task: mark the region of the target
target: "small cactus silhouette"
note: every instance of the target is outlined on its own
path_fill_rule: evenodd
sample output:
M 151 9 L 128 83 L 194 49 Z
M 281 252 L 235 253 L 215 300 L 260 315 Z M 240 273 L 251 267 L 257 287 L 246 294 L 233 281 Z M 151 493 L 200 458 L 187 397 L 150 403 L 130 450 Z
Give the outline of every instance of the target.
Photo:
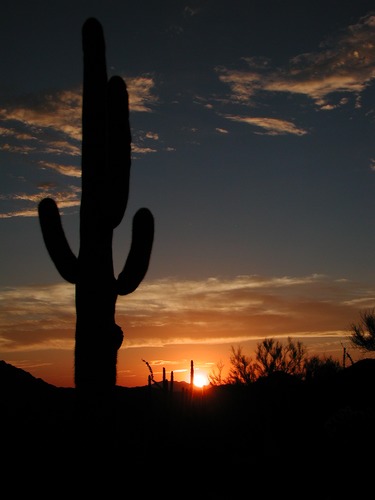
M 131 135 L 129 121 L 128 92 L 124 81 L 120 76 L 107 77 L 104 34 L 101 24 L 94 18 L 88 18 L 82 28 L 82 38 L 84 61 L 82 119 L 82 156 L 81 160 L 82 176 L 82 188 L 80 212 L 80 244 L 78 256 L 73 253 L 66 238 L 57 205 L 51 198 L 45 198 L 38 205 L 39 219 L 43 238 L 48 252 L 60 275 L 67 281 L 75 285 L 76 318 L 74 379 L 76 388 L 86 392 L 109 391 L 116 385 L 117 355 L 123 339 L 122 329 L 115 323 L 115 307 L 118 295 L 126 295 L 132 293 L 142 281 L 148 269 L 154 237 L 154 217 L 147 208 L 140 208 L 133 217 L 131 247 L 123 269 L 116 279 L 114 275 L 112 248 L 113 231 L 123 219 L 128 200 L 131 159 Z

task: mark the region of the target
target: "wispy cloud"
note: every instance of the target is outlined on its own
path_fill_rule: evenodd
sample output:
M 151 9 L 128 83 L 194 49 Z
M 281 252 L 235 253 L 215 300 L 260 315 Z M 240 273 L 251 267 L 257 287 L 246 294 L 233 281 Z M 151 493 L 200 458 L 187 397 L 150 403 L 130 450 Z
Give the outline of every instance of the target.
M 67 136 L 73 139 L 80 140 L 80 123 L 81 117 L 80 113 L 81 101 L 81 95 L 76 91 L 60 91 L 58 92 L 35 96 L 30 96 L 19 103 L 15 103 L 4 108 L 0 109 L 0 119 L 4 121 L 18 122 L 30 128 L 38 134 L 39 130 L 49 128 L 63 133 Z
M 282 93 L 292 95 L 299 94 L 312 100 L 318 110 L 328 111 L 346 105 L 349 101 L 348 96 L 354 96 L 355 107 L 360 107 L 360 94 L 375 80 L 375 14 L 370 14 L 360 19 L 356 24 L 349 26 L 345 32 L 322 43 L 318 51 L 296 55 L 289 62 L 288 66 L 275 69 L 269 60 L 251 57 L 243 58 L 247 65 L 247 69 L 231 69 L 223 67 L 216 68 L 220 81 L 229 86 L 231 92 L 229 98 L 230 103 L 254 108 L 258 106 L 260 101 L 268 94 Z M 272 126 L 273 117 L 257 117 L 252 115 L 242 117 L 241 121 L 254 124 L 257 119 L 257 125 L 276 135 L 280 133 L 295 133 L 300 127 L 289 126 L 289 130 Z M 229 120 L 234 118 L 228 115 Z M 288 119 L 285 123 L 291 123 Z
M 230 115 L 226 115 L 226 119 L 227 118 L 233 121 L 245 123 L 256 127 L 262 131 L 257 133 L 262 133 L 268 135 L 280 135 L 289 134 L 301 136 L 304 135 L 308 132 L 302 128 L 298 127 L 291 122 L 284 120 L 274 118 L 260 117 L 247 117 Z
M 351 323 L 356 321 L 360 310 L 375 307 L 375 290 L 368 289 L 346 280 L 333 280 L 326 276 L 316 275 L 300 277 L 267 277 L 245 275 L 230 279 L 214 278 L 203 280 L 190 281 L 168 278 L 142 283 L 138 290 L 125 298 L 119 297 L 117 304 L 117 320 L 125 333 L 125 345 L 129 347 L 195 344 L 232 344 L 269 337 L 294 337 L 308 342 L 309 338 L 337 337 L 337 342 L 348 336 Z M 2 352 L 8 352 L 35 349 L 70 349 L 75 326 L 74 287 L 65 283 L 57 285 L 4 288 L 0 291 L 0 343 Z
M 46 286 L 24 287 L 3 289 L 1 293 L 0 306 L 3 314 L 0 315 L 0 338 L 1 350 L 5 351 L 56 348 L 68 348 L 73 345 L 74 329 L 72 334 L 72 324 L 74 327 L 74 288 L 60 284 L 52 286 Z
M 81 169 L 76 164 L 75 158 L 81 155 L 81 106 L 82 102 L 81 89 L 68 90 L 52 92 L 19 98 L 15 101 L 0 109 L 0 152 L 29 156 L 33 158 L 41 154 L 48 158 L 42 160 L 38 158 L 37 163 L 42 170 L 54 172 L 63 176 L 79 179 L 81 175 Z M 52 196 L 58 203 L 60 209 L 77 206 L 79 202 L 80 187 L 74 186 L 65 186 L 59 189 L 51 182 L 49 186 L 30 194 L 24 192 L 14 193 L 7 195 L 3 194 L 0 199 L 17 202 L 32 202 L 32 206 L 18 203 L 13 205 L 11 209 L 1 208 L 0 219 L 15 217 L 37 217 L 37 204 L 44 196 Z M 154 92 L 155 85 L 152 77 L 148 76 L 126 78 L 129 95 L 130 112 L 150 112 L 158 100 Z M 159 138 L 157 133 L 148 131 L 142 135 L 141 133 L 134 134 L 132 148 L 132 154 L 143 155 L 156 152 L 155 146 Z
M 154 107 L 158 102 L 158 96 L 154 93 L 155 89 L 155 82 L 153 77 L 148 75 L 147 76 L 129 77 L 122 75 L 127 84 L 129 95 L 129 106 L 130 112 L 152 112 Z
M 0 137 L 6 138 L 8 142 L 2 145 L 2 149 L 12 152 L 21 152 L 28 153 L 34 151 L 75 156 L 80 154 L 81 124 L 82 88 L 74 89 L 27 96 L 0 108 Z M 126 78 L 129 95 L 129 107 L 131 112 L 151 112 L 158 99 L 153 92 L 155 85 L 152 77 L 148 76 Z M 23 142 L 23 144 L 10 144 L 9 139 Z M 25 144 L 25 141 L 34 141 L 34 145 Z
M 80 178 L 81 176 L 81 169 L 73 165 L 62 165 L 58 163 L 56 163 L 45 161 L 38 161 L 39 165 L 44 169 L 50 169 L 56 171 L 62 175 Z
M 36 137 L 31 134 L 27 133 L 23 133 L 11 127 L 10 128 L 0 127 L 0 136 L 5 137 L 14 137 L 19 140 L 24 141 L 36 140 Z
M 55 200 L 58 205 L 60 211 L 63 215 L 65 209 L 79 206 L 80 202 L 80 188 L 72 185 L 64 187 L 64 189 L 59 188 L 52 184 L 48 185 L 44 184 L 40 186 L 40 191 L 36 193 L 18 193 L 10 195 L 0 195 L 0 200 L 6 200 L 14 202 L 12 206 L 15 207 L 10 211 L 4 211 L 0 212 L 0 219 L 3 219 L 15 217 L 38 217 L 37 207 L 38 203 L 44 198 L 51 197 Z M 18 207 L 19 202 L 22 202 L 22 206 Z M 31 207 L 27 205 L 31 203 Z

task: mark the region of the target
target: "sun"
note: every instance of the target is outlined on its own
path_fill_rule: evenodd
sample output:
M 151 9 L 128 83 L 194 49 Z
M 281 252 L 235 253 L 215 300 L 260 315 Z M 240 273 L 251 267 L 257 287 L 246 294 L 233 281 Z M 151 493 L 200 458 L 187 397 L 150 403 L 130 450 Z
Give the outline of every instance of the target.
M 200 388 L 204 387 L 205 386 L 209 384 L 207 375 L 203 373 L 199 373 L 194 375 L 194 386 Z

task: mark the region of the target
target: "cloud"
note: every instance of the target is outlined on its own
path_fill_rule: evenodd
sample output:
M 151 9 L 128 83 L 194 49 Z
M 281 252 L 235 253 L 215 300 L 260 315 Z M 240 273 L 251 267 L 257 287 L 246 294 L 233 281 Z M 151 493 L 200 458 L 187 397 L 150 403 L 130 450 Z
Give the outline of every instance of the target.
M 73 89 L 28 96 L 17 100 L 0 109 L 0 137 L 9 138 L 19 141 L 33 141 L 37 143 L 31 146 L 27 144 L 16 145 L 8 143 L 1 147 L 4 151 L 21 153 L 40 152 L 76 156 L 80 154 L 81 126 L 82 88 Z M 131 112 L 151 112 L 153 106 L 158 100 L 153 91 L 155 85 L 152 77 L 148 76 L 126 78 L 129 95 L 129 108 Z
M 263 76 L 259 73 L 239 70 L 230 70 L 223 67 L 219 67 L 215 70 L 220 73 L 219 80 L 229 86 L 231 90 L 230 100 L 235 103 L 247 104 L 251 104 L 251 98 L 256 95 L 257 92 L 262 89 L 264 82 L 262 83 Z
M 141 130 L 139 130 L 133 133 L 132 154 L 134 159 L 140 154 L 144 155 L 151 153 L 155 153 L 158 151 L 155 147 L 155 143 L 159 140 L 159 134 L 155 132 L 149 131 L 145 132 Z
M 322 344 L 329 338 L 336 338 L 338 343 L 348 336 L 350 325 L 358 319 L 360 310 L 375 307 L 375 290 L 365 288 L 347 280 L 333 280 L 326 276 L 316 275 L 297 277 L 263 277 L 255 275 L 245 275 L 224 279 L 219 277 L 193 281 L 170 278 L 143 282 L 137 291 L 125 298 L 119 296 L 116 308 L 116 320 L 124 330 L 126 347 L 152 347 L 168 345 L 198 344 L 233 344 L 270 337 L 294 337 L 308 342 L 310 338 L 321 339 Z M 58 285 L 6 288 L 0 289 L 0 343 L 2 352 L 9 352 L 36 349 L 71 349 L 75 325 L 74 289 L 72 285 L 63 283 Z
M 300 54 L 291 59 L 288 66 L 274 70 L 267 59 L 247 57 L 243 59 L 248 65 L 248 70 L 231 69 L 220 67 L 216 68 L 220 81 L 229 86 L 231 91 L 230 99 L 232 103 L 255 106 L 263 93 L 278 93 L 299 94 L 312 99 L 319 110 L 330 110 L 348 103 L 348 99 L 342 99 L 333 104 L 330 100 L 337 94 L 347 94 L 355 96 L 356 107 L 359 105 L 359 96 L 373 81 L 375 77 L 375 15 L 369 14 L 359 20 L 356 24 L 349 26 L 345 32 L 322 43 L 320 49 L 315 52 Z
M 289 134 L 301 136 L 306 134 L 307 131 L 294 125 L 293 123 L 283 120 L 274 118 L 260 117 L 249 117 L 242 116 L 226 115 L 226 119 L 227 118 L 233 121 L 246 123 L 257 127 L 264 130 L 264 134 L 269 135 L 282 135 Z
M 15 121 L 29 127 L 36 132 L 40 129 L 44 129 L 48 128 L 62 132 L 67 136 L 76 140 L 80 140 L 81 102 L 81 94 L 74 90 L 72 91 L 62 91 L 35 96 L 30 96 L 18 104 L 16 103 L 0 110 L 0 119 L 4 121 Z
M 133 145 L 132 148 L 132 153 L 139 154 L 143 154 L 156 153 L 157 151 L 157 149 L 153 148 L 140 146 L 136 145 Z
M 73 344 L 72 326 L 75 320 L 74 299 L 74 288 L 59 283 L 59 285 L 9 288 L 1 291 L 1 311 L 7 313 L 0 318 L 0 349 L 7 352 L 21 349 L 26 350 L 54 348 L 71 348 Z
M 45 155 L 52 159 L 36 160 L 42 170 L 55 172 L 63 176 L 77 179 L 81 178 L 81 169 L 65 159 L 61 160 L 62 155 L 72 159 L 81 155 L 81 108 L 82 102 L 81 89 L 68 90 L 29 95 L 0 108 L 0 142 L 0 152 L 27 155 Z M 47 192 L 22 193 L 1 196 L 0 200 L 32 202 L 33 207 L 15 205 L 11 210 L 1 209 L 0 219 L 15 217 L 37 217 L 37 204 L 44 196 L 52 196 L 58 203 L 60 209 L 72 207 L 79 205 L 80 188 L 72 186 L 64 187 L 64 192 L 58 190 L 51 182 Z M 129 95 L 129 106 L 131 112 L 150 112 L 152 107 L 157 101 L 157 97 L 153 94 L 154 82 L 151 76 L 141 76 L 126 79 Z M 156 152 L 156 148 L 145 145 L 144 140 L 152 141 L 153 146 L 159 138 L 157 133 L 148 131 L 143 139 L 139 134 L 135 134 L 136 139 L 132 145 L 132 154 L 142 155 Z
M 25 141 L 26 140 L 37 140 L 35 139 L 37 138 L 30 134 L 20 132 L 13 128 L 10 128 L 0 127 L 0 136 L 14 137 L 19 140 Z
M 56 171 L 62 175 L 80 178 L 81 176 L 81 169 L 76 167 L 77 166 L 69 165 L 63 165 L 56 163 L 45 161 L 38 161 L 39 164 L 42 168 L 49 169 Z
M 19 154 L 29 154 L 36 151 L 38 149 L 35 147 L 29 146 L 25 144 L 19 145 L 13 145 L 6 143 L 2 145 L 1 144 L 0 150 L 6 152 L 14 153 Z
M 146 132 L 145 136 L 147 139 L 151 139 L 156 141 L 159 140 L 159 135 L 157 133 L 149 131 L 150 132 Z
M 154 79 L 150 76 L 129 77 L 123 76 L 127 84 L 129 96 L 129 108 L 131 112 L 151 112 L 154 105 L 158 102 L 158 98 L 153 92 L 155 85 Z
M 65 187 L 63 191 L 52 184 L 44 184 L 40 186 L 40 191 L 37 193 L 18 193 L 10 195 L 0 195 L 0 200 L 11 200 L 16 206 L 18 202 L 23 202 L 21 208 L 15 208 L 10 211 L 4 211 L 0 213 L 0 219 L 3 219 L 15 217 L 38 217 L 37 206 L 42 199 L 48 197 L 52 197 L 56 202 L 62 215 L 64 213 L 64 209 L 80 206 L 80 188 L 72 185 Z M 33 204 L 30 208 L 24 206 L 24 202 Z

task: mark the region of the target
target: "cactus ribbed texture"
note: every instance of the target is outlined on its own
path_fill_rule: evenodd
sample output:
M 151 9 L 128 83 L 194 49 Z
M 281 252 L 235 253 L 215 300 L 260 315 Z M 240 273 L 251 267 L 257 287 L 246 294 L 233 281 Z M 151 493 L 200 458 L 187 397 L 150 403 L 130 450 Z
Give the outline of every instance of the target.
M 57 204 L 50 198 L 43 199 L 38 206 L 40 226 L 47 250 L 60 275 L 67 281 L 75 285 L 76 314 L 75 363 L 74 371 L 76 388 L 86 392 L 109 391 L 116 385 L 117 363 L 117 354 L 123 339 L 123 332 L 115 322 L 115 307 L 118 295 L 126 295 L 134 291 L 142 281 L 148 269 L 154 237 L 154 217 L 147 208 L 140 208 L 133 218 L 131 247 L 123 270 L 116 279 L 114 275 L 112 248 L 113 231 L 123 219 L 128 200 L 131 159 L 131 135 L 129 121 L 128 96 L 125 81 L 120 76 L 107 77 L 104 34 L 101 25 L 95 18 L 90 18 L 83 24 L 82 33 L 84 65 L 82 119 L 82 188 L 80 212 L 80 243 L 78 257 L 72 252 L 65 236 Z

